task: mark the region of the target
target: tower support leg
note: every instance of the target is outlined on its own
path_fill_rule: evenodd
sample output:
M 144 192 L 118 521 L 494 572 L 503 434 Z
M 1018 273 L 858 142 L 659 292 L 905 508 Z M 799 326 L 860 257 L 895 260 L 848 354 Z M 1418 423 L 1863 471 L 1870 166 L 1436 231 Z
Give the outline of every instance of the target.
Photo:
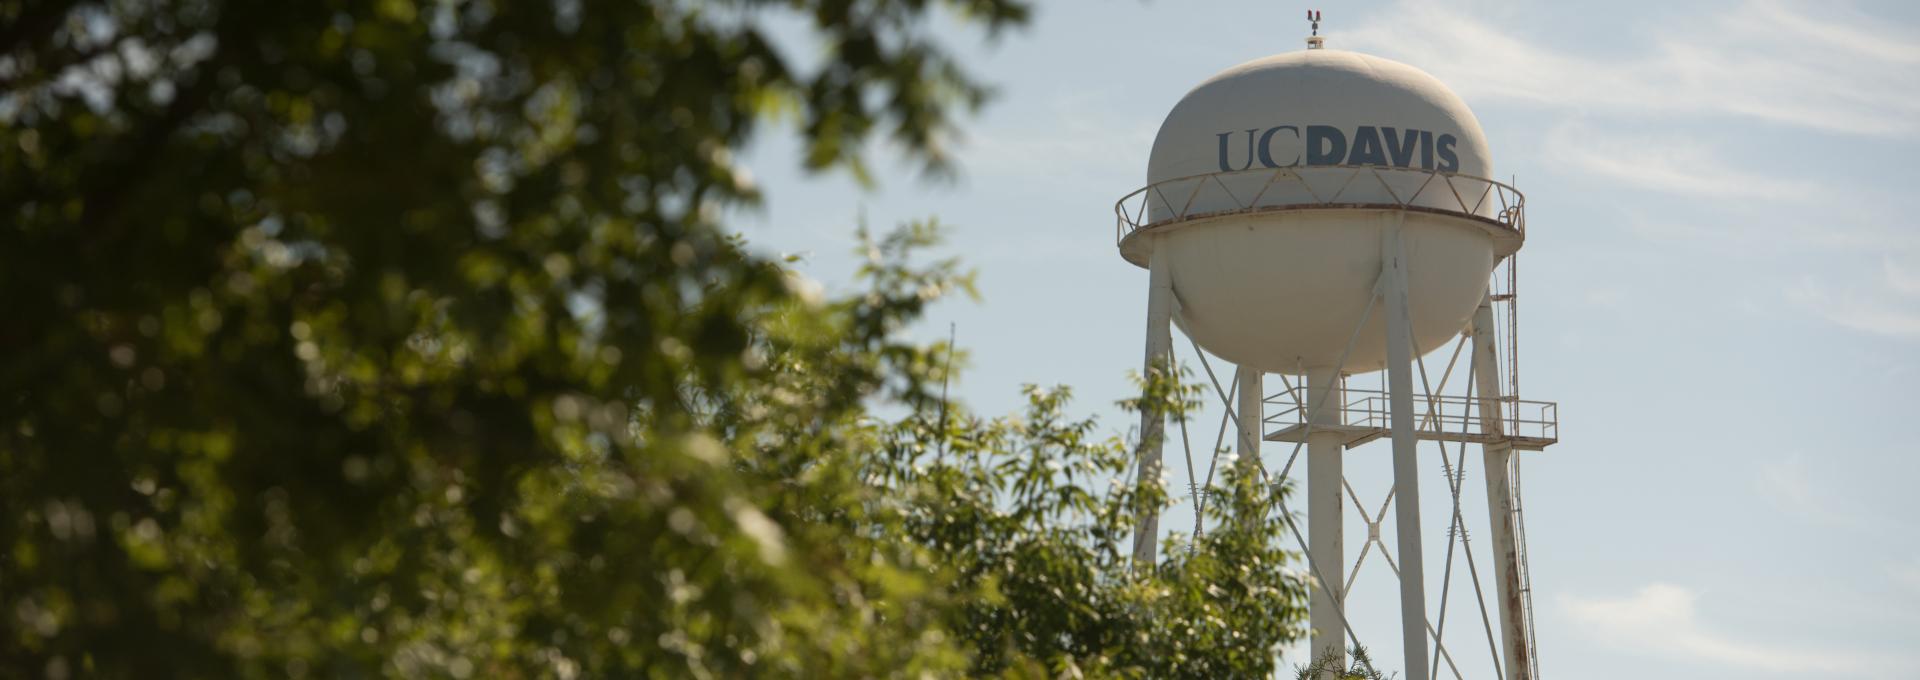
M 1310 620 L 1312 627 L 1310 662 L 1317 664 L 1330 657 L 1335 667 L 1345 667 L 1345 626 L 1339 608 L 1344 606 L 1345 588 L 1340 572 L 1344 564 L 1343 493 L 1343 435 L 1336 431 L 1315 431 L 1308 434 L 1307 487 L 1310 554 L 1323 580 L 1322 587 L 1314 590 L 1310 604 Z M 1333 368 L 1311 369 L 1306 376 L 1307 391 L 1302 401 L 1310 411 L 1309 422 L 1315 426 L 1341 425 L 1344 399 L 1339 372 Z
M 1236 370 L 1237 392 L 1238 441 L 1237 452 L 1243 473 L 1251 473 L 1258 467 L 1263 431 L 1263 374 L 1260 370 L 1242 366 Z
M 1487 499 L 1490 516 L 1491 542 L 1495 565 L 1495 590 L 1506 680 L 1532 680 L 1530 644 L 1524 633 L 1524 603 L 1518 580 L 1518 548 L 1515 539 L 1510 459 L 1514 452 L 1509 442 L 1498 441 L 1483 446 Z M 1498 370 L 1499 360 L 1494 329 L 1491 298 L 1484 298 L 1474 315 L 1472 329 L 1476 388 L 1480 395 L 1478 402 L 1483 431 L 1488 434 L 1502 434 L 1505 429 L 1502 396 Z
M 1143 375 L 1149 375 L 1156 367 L 1165 365 L 1171 353 L 1170 321 L 1173 302 L 1172 284 L 1164 247 L 1153 247 L 1149 262 L 1150 276 L 1147 313 L 1146 346 Z M 1161 475 L 1165 414 L 1150 405 L 1141 412 L 1136 488 L 1145 488 L 1149 483 L 1158 484 Z M 1133 563 L 1136 570 L 1145 571 L 1153 569 L 1157 558 L 1158 524 L 1158 507 L 1141 508 L 1133 543 Z
M 1384 295 L 1387 337 L 1387 365 L 1391 432 L 1396 501 L 1396 543 L 1399 560 L 1404 658 L 1407 680 L 1429 680 L 1428 652 L 1418 482 L 1418 467 L 1412 397 L 1412 345 L 1407 288 L 1406 262 L 1401 240 L 1401 228 L 1405 214 L 1395 214 L 1384 232 L 1382 284 Z

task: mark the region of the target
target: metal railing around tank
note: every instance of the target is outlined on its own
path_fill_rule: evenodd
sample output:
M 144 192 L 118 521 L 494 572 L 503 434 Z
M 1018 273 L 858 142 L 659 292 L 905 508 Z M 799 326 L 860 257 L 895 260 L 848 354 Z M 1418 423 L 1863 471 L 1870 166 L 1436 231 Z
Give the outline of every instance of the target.
M 1143 228 L 1204 218 L 1271 211 L 1309 209 L 1403 209 L 1469 218 L 1525 236 L 1524 195 L 1512 186 L 1492 179 L 1427 169 L 1380 166 L 1329 165 L 1250 169 L 1188 176 L 1156 182 L 1126 195 L 1116 202 L 1116 242 Z

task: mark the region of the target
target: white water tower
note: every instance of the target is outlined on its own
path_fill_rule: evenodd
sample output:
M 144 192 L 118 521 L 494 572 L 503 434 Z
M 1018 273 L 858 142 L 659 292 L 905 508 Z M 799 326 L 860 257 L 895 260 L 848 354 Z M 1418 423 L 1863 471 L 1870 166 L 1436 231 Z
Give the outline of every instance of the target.
M 1307 554 L 1317 582 L 1311 606 L 1313 654 L 1339 654 L 1354 638 L 1345 613 L 1343 457 L 1347 450 L 1383 437 L 1391 440 L 1396 551 L 1406 679 L 1425 680 L 1448 653 L 1427 610 L 1419 505 L 1418 443 L 1436 442 L 1483 449 L 1500 650 L 1493 662 L 1507 680 L 1537 677 L 1514 449 L 1537 450 L 1558 440 L 1553 404 L 1516 399 L 1512 259 L 1525 240 L 1524 198 L 1510 186 L 1493 180 L 1492 156 L 1480 125 L 1463 101 L 1436 78 L 1410 65 L 1354 52 L 1324 49 L 1316 30 L 1306 49 L 1232 66 L 1198 85 L 1173 107 L 1154 140 L 1146 185 L 1118 202 L 1118 246 L 1125 260 L 1149 270 L 1147 365 L 1171 356 L 1170 322 L 1208 352 L 1239 365 L 1231 390 L 1215 389 L 1238 424 L 1240 456 L 1259 464 L 1261 441 L 1290 442 L 1307 453 Z M 1447 375 L 1469 345 L 1465 396 L 1435 390 L 1420 357 L 1454 342 L 1459 338 Z M 1142 421 L 1141 476 L 1160 474 L 1163 417 L 1147 412 Z M 1156 516 L 1138 526 L 1134 547 L 1136 564 L 1152 565 L 1159 533 Z M 1456 501 L 1446 534 L 1451 542 L 1459 520 L 1458 474 L 1441 479 Z M 1348 379 L 1385 371 L 1383 390 L 1353 390 Z M 1269 374 L 1281 378 L 1279 393 L 1267 395 Z

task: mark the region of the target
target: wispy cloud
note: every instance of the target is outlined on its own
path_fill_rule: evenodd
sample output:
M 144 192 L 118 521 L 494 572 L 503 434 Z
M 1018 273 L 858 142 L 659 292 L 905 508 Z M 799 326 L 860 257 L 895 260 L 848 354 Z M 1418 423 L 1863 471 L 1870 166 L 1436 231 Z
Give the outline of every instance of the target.
M 1890 565 L 1888 569 L 1889 574 L 1895 583 L 1915 595 L 1920 596 L 1920 557 L 1901 563 Z
M 1073 181 L 1105 193 L 1114 191 L 1108 174 L 1115 172 L 1137 179 L 1142 178 L 1159 119 L 1127 112 L 1140 110 L 1113 101 L 1103 92 L 1061 92 L 1052 94 L 1043 105 L 1007 113 L 999 124 L 975 129 L 962 145 L 962 158 L 969 174 L 1025 182 L 1042 181 L 1052 185 Z
M 1535 151 L 1547 165 L 1596 179 L 1619 191 L 1627 228 L 1642 237 L 1664 242 L 1688 242 L 1717 252 L 1796 257 L 1811 249 L 1832 253 L 1920 253 L 1920 232 L 1894 201 L 1883 179 L 1829 164 L 1757 163 L 1752 149 L 1731 147 L 1788 125 L 1816 135 L 1868 136 L 1904 145 L 1920 138 L 1920 31 L 1867 17 L 1847 4 L 1745 0 L 1710 10 L 1666 9 L 1635 18 L 1610 41 L 1557 42 L 1528 31 L 1522 22 L 1504 20 L 1497 6 L 1467 12 L 1440 0 L 1401 0 L 1380 18 L 1340 35 L 1340 43 L 1408 61 L 1434 73 L 1472 101 L 1503 100 L 1533 106 L 1551 122 Z M 1786 296 L 1790 306 L 1858 331 L 1896 337 L 1920 337 L 1920 302 L 1888 291 L 1920 290 L 1920 267 L 1889 266 L 1885 280 L 1836 283 L 1830 273 L 1791 285 Z M 1685 210 L 1661 209 L 1660 195 L 1690 200 Z M 1736 139 L 1718 131 L 1750 130 Z M 1803 269 L 1804 258 L 1782 264 Z
M 1854 281 L 1836 285 L 1808 275 L 1786 291 L 1787 299 L 1797 306 L 1842 327 L 1871 334 L 1907 340 L 1920 339 L 1920 273 L 1899 263 L 1891 256 L 1884 256 L 1877 280 Z
M 1749 673 L 1802 674 L 1814 677 L 1886 677 L 1920 671 L 1920 665 L 1914 658 L 1847 649 L 1776 643 L 1770 640 L 1747 639 L 1703 621 L 1698 610 L 1699 593 L 1678 585 L 1653 582 L 1627 597 L 1562 597 L 1559 603 L 1583 634 L 1622 652 L 1681 659 Z
M 1688 137 L 1676 135 L 1625 134 L 1597 128 L 1579 121 L 1558 125 L 1545 140 L 1545 153 L 1550 160 L 1638 188 L 1673 194 L 1721 199 L 1732 198 L 1801 203 L 1832 197 L 1835 191 L 1820 182 L 1785 178 L 1778 174 L 1743 170 L 1720 161 L 1720 151 Z
M 1857 530 L 1868 530 L 1879 523 L 1869 510 L 1846 496 L 1822 492 L 1816 489 L 1816 474 L 1806 465 L 1803 456 L 1795 455 L 1787 458 L 1763 462 L 1756 466 L 1755 484 L 1760 495 L 1780 509 L 1818 524 L 1830 527 Z
M 1911 267 L 1898 263 L 1892 256 L 1885 256 L 1883 260 L 1883 277 L 1889 289 L 1900 295 L 1909 297 L 1920 298 L 1920 266 Z
M 1831 132 L 1904 137 L 1920 136 L 1920 36 L 1885 26 L 1831 3 L 1797 4 L 1759 0 L 1742 3 L 1713 15 L 1685 22 L 1686 31 L 1666 25 L 1646 28 L 1622 41 L 1619 54 L 1576 53 L 1506 32 L 1479 14 L 1454 11 L 1430 0 L 1403 0 L 1384 20 L 1341 35 L 1348 44 L 1422 65 L 1470 98 L 1497 97 L 1574 110 L 1641 115 L 1736 116 Z

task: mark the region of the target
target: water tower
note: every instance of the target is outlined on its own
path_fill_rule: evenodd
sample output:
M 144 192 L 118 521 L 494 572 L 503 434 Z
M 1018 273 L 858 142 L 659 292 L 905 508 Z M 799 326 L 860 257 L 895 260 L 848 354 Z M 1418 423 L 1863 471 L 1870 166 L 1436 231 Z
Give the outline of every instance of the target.
M 1516 450 L 1538 450 L 1558 440 L 1554 404 L 1518 400 L 1513 258 L 1526 238 L 1524 199 L 1512 186 L 1493 180 L 1492 157 L 1483 130 L 1465 103 L 1436 78 L 1412 66 L 1360 53 L 1325 48 L 1315 26 L 1307 49 L 1241 63 L 1199 84 L 1172 108 L 1152 145 L 1147 184 L 1116 204 L 1118 249 L 1125 260 L 1150 271 L 1146 354 L 1149 367 L 1172 356 L 1171 324 L 1207 352 L 1238 365 L 1231 388 L 1213 384 L 1238 432 L 1238 455 L 1262 470 L 1261 441 L 1293 443 L 1281 480 L 1305 447 L 1308 536 L 1301 540 L 1317 583 L 1310 607 L 1313 655 L 1340 654 L 1354 638 L 1344 607 L 1351 578 L 1346 573 L 1343 457 L 1348 450 L 1381 438 L 1391 441 L 1394 551 L 1379 537 L 1382 518 L 1365 518 L 1370 538 L 1397 569 L 1406 679 L 1425 680 L 1453 656 L 1443 643 L 1445 599 L 1437 622 L 1428 617 L 1419 497 L 1420 443 L 1436 441 L 1455 512 L 1447 519 L 1447 579 L 1451 584 L 1455 539 L 1475 566 L 1459 506 L 1461 466 L 1447 461 L 1449 443 L 1463 456 L 1469 443 L 1482 449 L 1493 585 L 1483 595 L 1498 613 L 1498 625 L 1486 620 L 1492 663 L 1506 680 L 1536 678 Z M 1160 474 L 1164 417 L 1142 414 L 1141 479 Z M 1147 516 L 1134 535 L 1135 564 L 1154 564 L 1159 518 Z M 1424 354 L 1455 346 L 1437 388 L 1425 369 Z M 1464 395 L 1446 392 L 1456 366 L 1464 366 Z M 1381 383 L 1375 391 L 1355 387 L 1369 377 Z

